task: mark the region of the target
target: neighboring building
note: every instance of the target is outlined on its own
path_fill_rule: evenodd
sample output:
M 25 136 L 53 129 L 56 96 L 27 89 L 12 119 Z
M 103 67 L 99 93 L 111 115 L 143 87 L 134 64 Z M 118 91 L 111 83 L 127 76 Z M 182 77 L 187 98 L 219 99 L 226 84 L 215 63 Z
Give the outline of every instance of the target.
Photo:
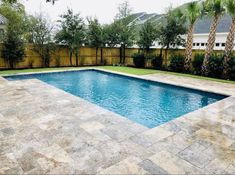
M 194 34 L 194 38 L 193 49 L 198 50 L 204 50 L 206 49 L 208 37 L 209 33 L 196 33 L 198 34 Z M 216 38 L 214 49 L 215 50 L 223 50 L 225 49 L 225 45 L 228 33 L 217 33 Z M 160 43 L 156 42 L 155 45 L 156 48 L 161 48 L 161 47 Z M 182 36 L 182 37 L 186 39 L 186 35 Z M 183 47 L 180 47 L 180 49 L 183 49 Z M 235 48 L 234 49 L 235 51 Z
M 212 19 L 208 17 L 204 17 L 204 18 L 197 21 L 195 28 L 194 40 L 193 49 L 203 49 L 203 51 L 206 47 L 209 33 Z M 225 48 L 225 44 L 232 20 L 230 16 L 229 15 L 225 15 L 220 21 L 219 26 L 218 24 L 216 39 L 215 46 L 214 50 L 222 50 Z M 133 22 L 135 22 L 138 28 L 140 28 L 142 24 L 148 20 L 150 20 L 156 23 L 157 24 L 164 22 L 164 15 L 154 14 L 140 13 L 136 13 L 131 16 L 135 16 Z M 155 46 L 153 47 L 158 48 L 162 47 L 161 46 L 160 43 L 156 42 Z M 182 36 L 185 38 L 186 40 L 186 36 Z
M 203 50 L 205 49 L 207 45 L 208 33 L 203 33 L 205 34 L 201 33 L 203 34 L 194 34 L 194 39 L 193 48 L 196 49 L 200 49 L 198 50 L 203 49 Z M 216 37 L 215 46 L 215 50 L 224 50 L 225 48 L 226 39 L 228 34 L 229 33 L 217 33 Z

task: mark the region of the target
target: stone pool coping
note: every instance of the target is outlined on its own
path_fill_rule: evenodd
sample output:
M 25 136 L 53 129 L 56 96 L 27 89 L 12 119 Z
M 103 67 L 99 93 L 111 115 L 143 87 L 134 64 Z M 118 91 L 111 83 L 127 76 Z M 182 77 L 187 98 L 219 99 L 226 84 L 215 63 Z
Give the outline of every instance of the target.
M 45 83 L 36 79 L 10 82 L 0 76 L 0 91 L 2 95 L 0 99 L 0 162 L 0 173 L 6 174 L 25 173 L 33 174 L 38 173 L 65 174 L 69 173 L 108 174 L 168 174 L 222 174 L 220 173 L 231 174 L 235 172 L 235 103 L 233 87 L 223 83 L 196 81 L 183 77 L 155 74 L 138 76 L 99 69 L 94 69 L 127 76 L 176 85 L 181 84 L 195 88 L 195 84 L 203 91 L 203 86 L 216 93 L 226 93 L 230 97 L 175 119 L 160 126 L 150 129 L 121 116 Z M 77 70 L 67 70 L 72 71 L 86 70 L 95 68 L 86 68 Z M 42 73 L 55 72 L 65 72 L 64 71 L 50 71 Z

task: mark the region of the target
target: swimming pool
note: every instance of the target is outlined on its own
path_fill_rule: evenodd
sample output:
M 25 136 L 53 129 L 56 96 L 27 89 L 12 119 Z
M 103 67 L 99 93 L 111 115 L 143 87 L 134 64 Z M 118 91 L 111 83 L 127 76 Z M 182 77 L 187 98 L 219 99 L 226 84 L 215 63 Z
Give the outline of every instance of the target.
M 227 97 L 222 95 L 206 92 L 160 83 L 114 74 L 95 70 L 84 70 L 80 71 L 75 71 L 51 73 L 24 75 L 10 76 L 4 77 L 9 80 L 19 80 L 36 78 L 47 83 L 98 105 L 112 111 L 150 128 L 152 128 L 174 119 L 188 113 L 196 110 L 223 99 Z

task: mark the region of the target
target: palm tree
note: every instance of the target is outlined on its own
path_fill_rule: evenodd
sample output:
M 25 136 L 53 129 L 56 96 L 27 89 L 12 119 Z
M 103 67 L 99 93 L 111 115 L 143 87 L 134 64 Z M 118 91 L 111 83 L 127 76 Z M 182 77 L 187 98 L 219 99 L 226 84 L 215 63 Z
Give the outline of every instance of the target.
M 235 1 L 233 0 L 226 0 L 225 3 L 225 7 L 227 12 L 232 18 L 232 22 L 229 33 L 227 37 L 225 48 L 224 58 L 223 63 L 223 77 L 227 79 L 228 78 L 229 66 L 229 62 L 231 58 L 232 51 L 234 46 L 234 42 L 235 28 Z
M 216 37 L 216 32 L 218 24 L 225 10 L 224 6 L 223 5 L 224 0 L 208 0 L 204 3 L 206 3 L 205 7 L 208 14 L 213 17 L 213 19 L 210 30 L 209 37 L 207 42 L 207 46 L 205 52 L 205 56 L 202 67 L 202 74 L 206 76 L 209 74 L 209 67 L 208 69 L 209 60 L 213 51 Z
M 186 8 L 185 15 L 189 24 L 187 39 L 185 54 L 185 62 L 184 67 L 186 71 L 190 71 L 191 65 L 192 55 L 193 39 L 194 27 L 197 20 L 201 14 L 201 9 L 199 3 L 196 1 L 188 3 Z

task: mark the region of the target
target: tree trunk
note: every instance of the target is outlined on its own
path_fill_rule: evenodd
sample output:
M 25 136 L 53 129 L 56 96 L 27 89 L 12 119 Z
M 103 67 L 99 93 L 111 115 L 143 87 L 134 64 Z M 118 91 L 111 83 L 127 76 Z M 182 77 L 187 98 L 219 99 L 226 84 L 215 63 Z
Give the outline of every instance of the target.
M 72 59 L 73 51 L 72 50 L 68 51 L 70 52 L 69 55 L 70 61 L 70 65 L 73 66 Z
M 126 56 L 126 48 L 124 44 L 123 46 L 123 60 L 122 64 L 124 65 L 125 64 Z
M 208 76 L 209 72 L 209 66 L 208 68 L 209 62 L 209 60 L 213 51 L 216 37 L 216 32 L 218 24 L 220 17 L 220 15 L 216 15 L 218 16 L 215 16 L 211 25 L 209 36 L 207 43 L 208 43 L 207 47 L 205 51 L 205 56 L 202 67 L 202 75 Z
M 78 67 L 79 66 L 78 59 L 79 52 L 77 48 L 75 53 L 76 61 L 76 67 Z
M 101 50 L 101 64 L 103 65 L 104 64 L 103 57 L 103 49 L 102 46 L 100 52 Z
M 122 55 L 123 52 L 122 51 L 122 46 L 121 44 L 120 51 L 120 57 L 119 64 L 123 63 L 122 62 L 123 53 Z
M 165 67 L 167 70 L 168 64 L 168 54 L 169 44 L 168 44 L 165 50 Z
M 193 40 L 194 24 L 191 24 L 188 31 L 187 41 L 186 45 L 185 56 L 185 60 L 184 67 L 185 71 L 189 72 L 191 68 L 192 55 L 193 41 Z
M 50 67 L 50 53 L 49 48 L 46 49 L 45 58 L 45 65 L 46 67 Z
M 160 53 L 160 58 L 162 58 L 163 52 L 163 48 L 161 46 Z
M 40 54 L 40 56 L 42 60 L 42 67 L 45 68 L 45 54 L 41 53 L 43 54 Z
M 229 78 L 228 73 L 229 75 L 229 62 L 231 58 L 231 55 L 234 47 L 234 43 L 235 27 L 235 18 L 233 18 L 229 33 L 227 37 L 225 48 L 224 58 L 223 63 L 223 78 L 227 79 Z
M 98 47 L 96 47 L 96 65 L 98 65 Z
M 9 60 L 9 65 L 10 69 L 14 69 L 14 64 L 13 60 Z

